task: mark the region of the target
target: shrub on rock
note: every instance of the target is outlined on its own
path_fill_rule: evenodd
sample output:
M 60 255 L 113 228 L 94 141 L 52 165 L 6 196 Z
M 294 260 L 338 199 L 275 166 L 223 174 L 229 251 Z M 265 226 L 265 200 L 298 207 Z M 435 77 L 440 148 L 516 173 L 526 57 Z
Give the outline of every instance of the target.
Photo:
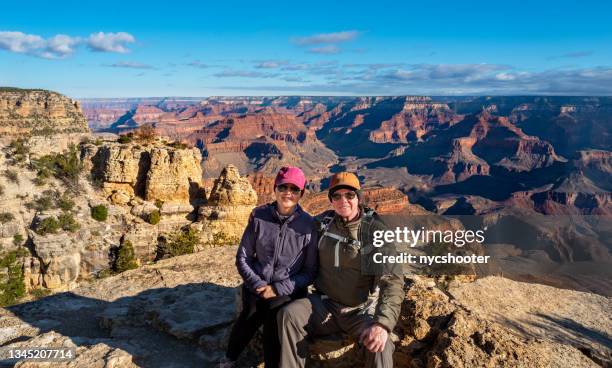
M 51 216 L 44 219 L 39 223 L 35 230 L 39 235 L 54 234 L 58 232 L 58 231 L 61 227 L 59 222 L 55 217 Z
M 160 211 L 158 210 L 153 210 L 148 216 L 148 222 L 153 225 L 155 225 L 159 223 L 161 218 Z
M 91 208 L 91 217 L 96 220 L 101 222 L 106 221 L 106 220 L 108 216 L 108 210 L 106 206 L 102 205 L 97 205 Z
M 115 261 L 113 265 L 113 270 L 118 273 L 137 268 L 138 264 L 136 260 L 134 251 L 133 246 L 129 240 L 126 240 L 118 250 L 116 256 Z
M 195 229 L 189 228 L 188 229 L 171 234 L 168 235 L 166 241 L 161 243 L 157 259 L 162 258 L 167 256 L 172 257 L 180 255 L 189 254 L 193 253 L 197 244 L 199 243 L 200 235 Z
M 19 249 L 8 253 L 1 258 L 0 259 L 0 269 L 6 269 L 6 273 L 0 276 L 0 306 L 8 306 L 14 304 L 17 300 L 25 295 L 25 286 L 22 262 L 19 262 L 18 258 L 23 257 L 25 254 L 23 250 Z

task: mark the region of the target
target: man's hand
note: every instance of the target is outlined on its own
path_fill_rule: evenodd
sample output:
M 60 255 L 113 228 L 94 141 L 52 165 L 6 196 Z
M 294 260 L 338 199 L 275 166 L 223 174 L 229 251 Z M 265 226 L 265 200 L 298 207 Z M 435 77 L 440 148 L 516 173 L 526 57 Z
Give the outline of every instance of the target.
M 388 331 L 381 325 L 376 323 L 363 330 L 360 336 L 359 340 L 369 351 L 374 353 L 383 351 L 388 337 Z
M 261 297 L 264 299 L 269 299 L 277 296 L 272 286 L 271 285 L 267 285 L 256 289 L 256 291 L 259 295 Z

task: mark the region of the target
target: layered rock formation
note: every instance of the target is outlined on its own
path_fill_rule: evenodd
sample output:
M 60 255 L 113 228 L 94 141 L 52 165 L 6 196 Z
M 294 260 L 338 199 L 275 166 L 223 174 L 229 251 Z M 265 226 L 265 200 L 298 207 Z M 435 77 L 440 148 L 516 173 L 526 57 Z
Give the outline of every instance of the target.
M 444 125 L 451 125 L 461 119 L 461 116 L 454 113 L 447 104 L 431 102 L 431 98 L 425 97 L 408 97 L 405 101 L 402 111 L 395 115 L 390 119 L 382 122 L 379 128 L 371 131 L 369 139 L 374 142 L 379 143 L 407 143 L 410 141 L 420 140 L 425 134 Z
M 47 135 L 61 133 L 89 133 L 87 122 L 82 113 L 79 103 L 55 92 L 43 90 L 30 90 L 14 88 L 0 88 L 0 135 L 6 135 L 19 136 L 24 134 Z
M 206 230 L 208 238 L 205 243 L 216 246 L 216 245 L 235 244 L 240 240 L 248 222 L 249 217 L 257 202 L 257 195 L 246 177 L 241 177 L 236 167 L 229 165 L 222 172 L 218 179 L 216 179 L 205 206 L 200 207 L 198 211 L 198 219 L 201 223 L 201 228 Z
M 401 165 L 407 166 L 409 174 L 432 175 L 436 184 L 446 184 L 464 181 L 473 176 L 488 176 L 493 165 L 506 172 L 521 173 L 549 167 L 562 160 L 556 154 L 552 145 L 532 136 L 528 136 L 509 122 L 506 118 L 492 115 L 488 111 L 480 114 L 469 116 L 447 129 L 440 130 L 429 140 L 409 147 L 393 156 L 368 165 L 368 167 L 391 167 Z
M 217 121 L 189 134 L 185 139 L 192 144 L 202 148 L 207 158 L 206 166 L 213 172 L 217 171 L 220 166 L 230 163 L 240 167 L 247 163 L 249 170 L 273 174 L 281 167 L 285 165 L 301 166 L 309 175 L 319 176 L 326 171 L 328 167 L 336 162 L 336 156 L 316 138 L 314 131 L 305 127 L 301 119 L 290 113 L 272 108 L 266 108 L 250 113 Z
M 545 191 L 532 191 L 529 195 L 535 209 L 539 212 L 552 215 L 578 214 L 591 215 L 601 215 L 608 216 L 612 215 L 612 153 L 608 151 L 594 150 L 579 151 L 576 158 L 568 165 L 568 173 L 560 178 Z
M 124 202 L 119 194 L 126 198 L 131 198 L 137 195 L 146 200 L 151 201 L 174 202 L 186 204 L 198 199 L 200 185 L 202 177 L 202 170 L 200 165 L 201 157 L 200 152 L 196 149 L 177 149 L 160 144 L 142 146 L 135 144 L 123 144 L 115 143 L 99 147 L 92 144 L 86 145 L 83 149 L 83 158 L 85 170 L 91 171 L 93 179 L 101 181 L 106 195 L 113 196 L 120 202 Z
M 154 261 L 159 257 L 160 242 L 169 235 L 181 233 L 189 225 L 201 229 L 199 240 L 201 245 L 236 243 L 257 200 L 255 193 L 246 179 L 240 177 L 234 169 L 229 168 L 215 186 L 207 208 L 210 212 L 204 223 L 198 222 L 193 207 L 205 204 L 206 198 L 201 183 L 200 153 L 197 149 L 166 146 L 160 141 L 140 145 L 136 143 L 123 144 L 99 139 L 94 143 L 82 143 L 81 148 L 81 161 L 84 170 L 67 184 L 62 177 L 47 173 L 42 181 L 37 166 L 19 166 L 2 155 L 0 159 L 0 172 L 20 170 L 14 182 L 0 177 L 2 204 L 0 227 L 0 257 L 19 248 L 28 255 L 19 257 L 18 262 L 22 265 L 26 290 L 45 289 L 57 291 L 70 290 L 101 272 L 108 272 L 114 265 L 118 250 L 128 242 L 133 246 L 136 264 Z M 65 153 L 43 159 L 65 163 L 69 158 Z M 94 216 L 93 208 L 99 208 L 104 215 Z M 73 169 L 78 170 L 78 162 L 72 162 Z

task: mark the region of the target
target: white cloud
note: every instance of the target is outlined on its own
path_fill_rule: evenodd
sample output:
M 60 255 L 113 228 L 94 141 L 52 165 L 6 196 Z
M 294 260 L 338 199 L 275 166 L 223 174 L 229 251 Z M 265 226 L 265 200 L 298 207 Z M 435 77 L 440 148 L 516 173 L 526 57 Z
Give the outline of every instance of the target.
M 255 65 L 256 68 L 263 69 L 274 69 L 288 64 L 288 61 L 284 60 L 264 60 L 266 61 L 262 61 Z
M 312 45 L 319 44 L 330 44 L 343 42 L 350 41 L 356 38 L 360 35 L 360 32 L 355 30 L 351 30 L 347 31 L 344 31 L 332 33 L 328 33 L 318 34 L 310 36 L 304 37 L 300 37 L 293 40 L 294 43 L 300 46 Z
M 134 43 L 136 38 L 130 34 L 125 32 L 111 33 L 98 32 L 90 35 L 88 39 L 88 45 L 93 51 L 106 52 L 126 53 L 130 51 L 127 46 L 127 44 Z
M 13 52 L 18 53 L 29 53 L 33 51 L 41 48 L 45 46 L 45 42 L 43 38 L 37 35 L 30 35 L 19 32 L 8 31 L 0 32 L 0 48 Z
M 198 68 L 205 69 L 210 67 L 212 66 L 201 62 L 199 60 L 195 60 L 190 62 L 186 65 Z
M 46 49 L 43 53 L 43 57 L 45 54 L 47 57 L 54 58 L 54 57 L 61 58 L 72 54 L 75 50 L 75 47 L 82 41 L 78 38 L 73 37 L 66 35 L 60 34 L 50 38 L 47 42 Z
M 228 77 L 256 78 L 273 78 L 279 75 L 276 74 L 263 73 L 255 71 L 243 70 L 227 70 L 214 74 L 215 77 L 227 78 Z
M 139 63 L 137 62 L 125 61 L 115 63 L 111 64 L 105 64 L 105 66 L 109 67 L 122 68 L 143 69 L 154 69 L 154 67 L 150 65 Z
M 516 79 L 516 77 L 514 74 L 508 73 L 499 73 L 495 75 L 495 78 L 502 81 L 510 81 Z
M 227 89 L 252 89 L 271 92 L 280 91 L 284 93 L 313 92 L 317 94 L 366 95 L 519 95 L 523 94 L 550 95 L 612 95 L 612 67 L 604 66 L 589 68 L 565 69 L 553 69 L 538 71 L 522 71 L 509 65 L 489 64 L 423 64 L 407 65 L 401 68 L 377 70 L 371 71 L 368 64 L 363 64 L 363 70 L 343 70 L 329 79 L 325 77 L 323 82 L 317 77 L 299 84 L 255 86 L 222 86 Z M 287 75 L 279 79 L 287 81 L 293 77 Z M 320 72 L 312 75 L 321 76 Z M 304 72 L 310 72 L 310 67 Z
M 321 54 L 325 54 L 329 55 L 333 54 L 337 54 L 341 51 L 340 50 L 337 46 L 333 45 L 328 45 L 326 46 L 310 48 L 308 51 L 310 53 Z
M 0 33 L 0 48 L 11 52 L 30 55 L 44 58 L 53 59 L 63 58 L 70 55 L 75 51 L 74 47 L 78 45 L 80 41 L 78 38 L 60 34 L 54 36 L 47 40 L 38 35 L 26 34 L 15 31 L 4 31 Z
M 0 31 L 0 48 L 10 52 L 29 55 L 49 59 L 61 59 L 71 55 L 75 52 L 77 47 L 86 41 L 90 48 L 95 51 L 100 51 L 124 53 L 129 52 L 127 44 L 135 42 L 135 38 L 131 35 L 125 32 L 113 33 L 107 33 L 101 32 L 91 35 L 86 39 L 79 37 L 75 37 L 63 34 L 58 34 L 47 39 L 39 35 L 27 34 L 17 31 Z

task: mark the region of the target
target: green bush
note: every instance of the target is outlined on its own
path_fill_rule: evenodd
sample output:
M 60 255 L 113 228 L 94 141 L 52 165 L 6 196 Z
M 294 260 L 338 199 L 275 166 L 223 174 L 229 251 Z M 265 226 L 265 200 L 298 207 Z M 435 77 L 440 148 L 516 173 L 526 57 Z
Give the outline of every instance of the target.
M 130 132 L 124 135 L 120 135 L 117 141 L 118 143 L 125 144 L 132 142 L 134 134 Z
M 221 246 L 234 245 L 238 244 L 241 241 L 235 237 L 228 236 L 226 233 L 222 232 L 218 232 L 218 233 L 213 234 L 213 238 L 212 243 L 207 245 L 213 247 L 217 247 Z
M 69 232 L 73 232 L 77 231 L 80 227 L 80 226 L 74 217 L 72 213 L 64 212 L 58 216 L 58 222 L 60 227 L 64 230 Z
M 10 181 L 14 183 L 19 183 L 19 179 L 18 174 L 15 170 L 8 169 L 4 171 L 4 176 Z
M 37 186 L 43 186 L 47 183 L 46 182 L 45 178 L 42 177 L 38 175 L 33 179 L 32 178 L 33 183 Z
M 106 221 L 108 214 L 108 210 L 106 206 L 102 205 L 98 205 L 91 208 L 91 217 L 100 222 Z
M 33 201 L 26 204 L 26 207 L 30 209 L 34 209 L 40 212 L 46 211 L 53 208 L 55 203 L 54 204 L 54 199 L 57 195 L 57 193 L 51 190 L 47 190 L 42 193 L 42 195 L 34 199 Z
M 137 268 L 138 266 L 135 257 L 133 246 L 129 240 L 126 240 L 118 250 L 113 266 L 113 270 L 118 273 Z
M 13 243 L 15 246 L 19 246 L 23 244 L 24 239 L 23 235 L 19 233 L 15 234 L 14 233 L 13 239 Z
M 148 222 L 153 225 L 159 224 L 161 216 L 159 210 L 154 210 L 156 211 L 152 211 L 148 216 Z
M 25 163 L 26 159 L 30 152 L 28 144 L 28 138 L 18 138 L 18 139 L 11 141 L 9 145 L 5 148 L 6 157 L 10 159 L 11 164 L 21 164 Z
M 25 295 L 25 286 L 22 263 L 17 259 L 25 253 L 20 249 L 8 253 L 1 258 L 0 259 L 0 268 L 7 269 L 7 274 L 3 276 L 0 276 L 0 306 L 9 306 L 15 303 L 17 300 Z
M 64 195 L 59 198 L 56 202 L 57 206 L 64 211 L 70 211 L 74 208 L 75 204 L 75 202 L 64 194 Z
M 189 147 L 187 144 L 177 141 L 173 141 L 175 142 L 168 143 L 167 146 L 177 149 L 185 149 Z
M 61 227 L 59 222 L 53 215 L 42 220 L 38 226 L 37 226 L 35 231 L 40 235 L 53 234 L 57 233 L 58 231 Z
M 45 126 L 45 127 L 32 130 L 31 134 L 37 136 L 50 137 L 57 133 L 53 128 L 49 126 Z
M 13 214 L 11 213 L 6 212 L 2 212 L 1 214 L 0 212 L 0 223 L 6 223 L 11 221 L 15 218 Z
M 163 205 L 164 202 L 162 200 L 158 199 L 156 199 L 155 202 L 155 206 L 159 209 L 161 209 Z
M 38 180 L 44 180 L 52 175 L 65 182 L 71 184 L 77 184 L 79 175 L 82 170 L 82 165 L 79 156 L 79 148 L 75 145 L 71 145 L 68 150 L 61 153 L 47 155 L 43 156 L 38 159 L 33 161 L 32 165 L 35 170 L 37 170 L 37 176 Z
M 161 243 L 160 248 L 160 254 L 158 254 L 158 259 L 167 256 L 173 257 L 180 255 L 193 253 L 195 248 L 199 241 L 199 233 L 195 230 L 189 227 L 187 230 L 174 233 L 168 235 L 166 241 Z
M 108 269 L 104 269 L 98 272 L 96 276 L 99 280 L 100 279 L 112 276 L 116 273 L 111 269 L 110 268 Z

